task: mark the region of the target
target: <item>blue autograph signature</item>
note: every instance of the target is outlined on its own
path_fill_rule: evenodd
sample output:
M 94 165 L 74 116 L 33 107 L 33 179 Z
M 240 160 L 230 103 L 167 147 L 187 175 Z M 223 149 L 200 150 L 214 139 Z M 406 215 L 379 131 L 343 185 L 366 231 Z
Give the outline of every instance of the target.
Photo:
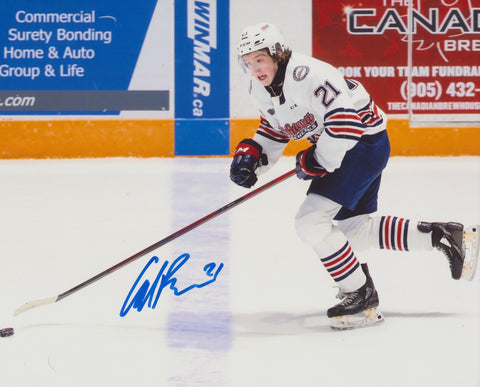
M 225 264 L 221 263 L 215 272 L 216 263 L 212 262 L 204 266 L 203 270 L 205 271 L 206 275 L 213 278 L 201 284 L 194 284 L 181 290 L 176 287 L 177 278 L 173 277 L 176 273 L 190 258 L 190 254 L 184 253 L 174 260 L 169 268 L 169 260 L 164 262 L 151 286 L 147 278 L 137 290 L 137 286 L 145 273 L 153 263 L 159 263 L 159 258 L 155 256 L 150 259 L 135 281 L 126 298 L 120 312 L 121 317 L 125 317 L 132 307 L 140 312 L 148 302 L 148 308 L 154 309 L 156 306 L 163 289 L 169 286 L 173 291 L 174 295 L 179 296 L 195 288 L 201 288 L 210 284 L 216 281 L 217 277 Z M 132 297 L 133 292 L 136 291 L 135 295 Z

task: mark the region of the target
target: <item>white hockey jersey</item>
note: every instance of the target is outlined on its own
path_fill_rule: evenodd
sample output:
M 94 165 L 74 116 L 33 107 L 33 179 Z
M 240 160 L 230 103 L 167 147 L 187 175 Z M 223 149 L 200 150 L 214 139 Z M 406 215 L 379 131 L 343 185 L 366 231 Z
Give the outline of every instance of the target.
M 250 93 L 259 109 L 261 117 L 260 125 L 253 139 L 261 145 L 270 165 L 258 168 L 260 174 L 276 163 L 289 141 L 307 138 L 316 144 L 315 158 L 327 171 L 331 172 L 340 167 L 345 153 L 355 145 L 361 136 L 374 134 L 386 129 L 386 115 L 374 102 L 363 86 L 357 81 L 344 78 L 341 72 L 330 64 L 311 57 L 293 52 L 286 68 L 282 96 L 274 97 L 253 77 L 250 86 Z

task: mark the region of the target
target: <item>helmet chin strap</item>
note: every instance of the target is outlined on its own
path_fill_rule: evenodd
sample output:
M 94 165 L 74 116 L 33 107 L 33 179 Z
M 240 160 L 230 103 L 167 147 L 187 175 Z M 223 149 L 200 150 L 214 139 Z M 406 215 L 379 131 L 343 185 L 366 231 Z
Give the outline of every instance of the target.
M 282 104 L 286 101 L 283 92 L 283 86 L 285 77 L 286 67 L 287 67 L 289 58 L 278 61 L 278 68 L 275 76 L 272 82 L 269 86 L 265 86 L 265 88 L 269 93 L 271 97 L 279 97 L 280 104 Z

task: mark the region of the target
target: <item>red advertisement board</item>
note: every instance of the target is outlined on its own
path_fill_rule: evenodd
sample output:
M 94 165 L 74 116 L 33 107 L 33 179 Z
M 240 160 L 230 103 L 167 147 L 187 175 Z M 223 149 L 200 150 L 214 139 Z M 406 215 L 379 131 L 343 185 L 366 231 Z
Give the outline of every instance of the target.
M 365 85 L 380 106 L 389 114 L 408 114 L 408 91 L 411 90 L 412 112 L 416 114 L 438 114 L 477 116 L 480 112 L 480 0 L 348 0 L 344 1 L 312 0 L 313 56 L 339 67 L 347 77 L 357 79 Z M 411 44 L 411 59 L 409 67 L 409 35 Z M 409 87 L 408 78 L 409 72 L 411 82 Z

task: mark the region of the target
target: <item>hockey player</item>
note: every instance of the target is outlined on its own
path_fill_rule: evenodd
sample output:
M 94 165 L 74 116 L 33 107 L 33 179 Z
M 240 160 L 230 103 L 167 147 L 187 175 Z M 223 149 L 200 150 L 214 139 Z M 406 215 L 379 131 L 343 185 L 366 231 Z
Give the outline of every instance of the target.
M 377 199 L 382 172 L 391 153 L 386 128 L 387 117 L 357 80 L 344 78 L 336 68 L 322 61 L 291 51 L 276 27 L 268 23 L 262 23 L 247 27 L 241 34 L 238 49 L 239 59 L 251 75 L 249 91 L 260 112 L 260 124 L 253 138 L 244 139 L 236 146 L 230 172 L 231 181 L 248 189 L 257 182 L 257 173 L 262 173 L 276 163 L 289 141 L 307 138 L 314 144 L 296 155 L 296 174 L 300 179 L 311 180 L 307 195 L 296 216 L 295 225 L 298 236 L 313 249 L 339 288 L 340 303 L 328 309 L 331 327 L 335 329 L 346 329 L 380 323 L 384 319 L 378 308 L 379 298 L 366 263 L 360 263 L 356 252 L 374 245 L 380 249 L 406 251 L 437 248 L 444 253 L 449 262 L 452 278 L 472 279 L 478 257 L 478 233 L 476 228 L 465 230 L 461 223 L 419 222 L 415 224 L 409 219 L 391 216 L 371 216 L 377 209 Z M 468 243 L 463 239 L 469 235 Z

